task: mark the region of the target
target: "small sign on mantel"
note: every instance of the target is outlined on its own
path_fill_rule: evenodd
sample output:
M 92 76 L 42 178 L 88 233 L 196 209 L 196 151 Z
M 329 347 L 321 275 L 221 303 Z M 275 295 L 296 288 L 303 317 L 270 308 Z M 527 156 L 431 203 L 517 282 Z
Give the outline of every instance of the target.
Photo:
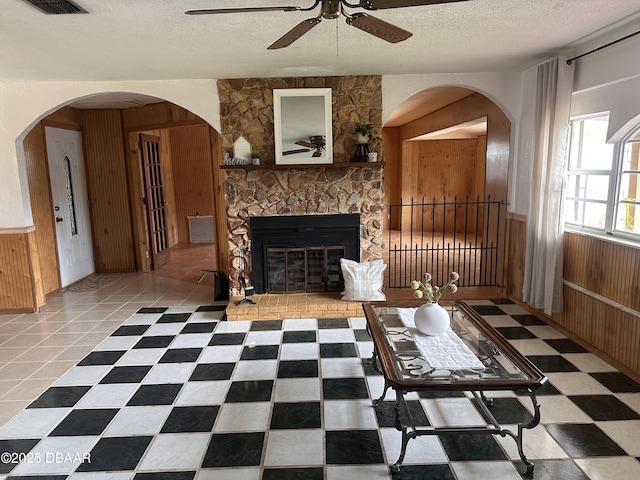
M 246 160 L 246 164 L 251 163 L 251 144 L 241 135 L 235 140 L 233 148 L 235 153 L 233 154 L 234 158 L 239 159 Z

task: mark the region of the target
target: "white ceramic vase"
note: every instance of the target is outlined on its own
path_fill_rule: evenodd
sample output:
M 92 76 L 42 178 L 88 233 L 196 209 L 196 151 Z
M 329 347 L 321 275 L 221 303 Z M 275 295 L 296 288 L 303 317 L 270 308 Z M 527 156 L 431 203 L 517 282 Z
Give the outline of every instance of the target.
M 417 329 L 422 333 L 426 335 L 435 336 L 442 334 L 449 328 L 450 322 L 450 317 L 448 311 L 443 307 L 436 303 L 426 303 L 417 308 L 414 315 L 414 321 Z

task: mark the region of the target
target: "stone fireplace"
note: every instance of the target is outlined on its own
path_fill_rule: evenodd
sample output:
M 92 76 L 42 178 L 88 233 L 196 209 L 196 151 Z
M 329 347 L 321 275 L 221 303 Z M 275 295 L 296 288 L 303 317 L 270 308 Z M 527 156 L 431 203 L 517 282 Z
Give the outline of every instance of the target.
M 229 277 L 232 294 L 239 294 L 239 275 L 242 268 L 248 282 L 253 284 L 252 257 L 255 253 L 250 232 L 250 218 L 273 217 L 359 214 L 359 256 L 361 261 L 382 257 L 383 163 L 352 163 L 357 143 L 353 133 L 356 122 L 370 122 L 379 133 L 382 127 L 382 95 L 381 76 L 370 76 L 259 78 L 218 80 L 218 92 L 220 100 L 221 144 L 223 152 L 229 152 L 237 138 L 242 135 L 250 142 L 252 151 L 261 155 L 261 166 L 223 166 L 225 207 L 228 225 Z M 321 166 L 315 165 L 286 166 L 274 165 L 273 88 L 332 88 L 333 163 Z M 334 257 L 339 254 L 331 249 L 326 255 Z M 383 154 L 378 146 L 379 158 Z
M 266 217 L 284 219 L 285 225 L 290 220 L 304 227 L 314 224 L 312 216 L 324 219 L 332 215 L 351 220 L 353 232 L 357 231 L 357 240 L 330 242 L 324 246 L 334 247 L 347 243 L 351 245 L 343 252 L 346 258 L 364 261 L 382 257 L 382 214 L 383 210 L 382 165 L 364 163 L 351 166 L 336 166 L 293 168 L 269 168 L 255 169 L 229 168 L 225 170 L 225 196 L 229 228 L 229 248 L 232 258 L 229 275 L 232 293 L 239 294 L 239 275 L 242 267 L 246 280 L 255 286 L 264 286 L 264 272 L 258 272 L 258 277 L 250 266 L 254 264 L 254 257 L 263 257 L 265 245 L 256 245 L 251 232 L 251 222 Z M 335 257 L 335 251 L 329 251 L 328 255 Z M 312 247 L 324 242 L 312 242 Z M 273 247 L 283 247 L 281 242 Z M 358 221 L 353 224 L 354 217 Z

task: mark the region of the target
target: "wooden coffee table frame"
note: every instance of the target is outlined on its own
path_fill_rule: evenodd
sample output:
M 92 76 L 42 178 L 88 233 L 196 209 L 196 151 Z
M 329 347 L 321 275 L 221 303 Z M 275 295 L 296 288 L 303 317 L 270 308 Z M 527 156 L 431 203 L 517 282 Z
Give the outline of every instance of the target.
M 488 434 L 512 437 L 516 443 L 519 455 L 527 469 L 525 477 L 532 478 L 534 466 L 524 454 L 522 433 L 526 429 L 532 429 L 540 423 L 540 406 L 536 398 L 535 390 L 544 384 L 548 378 L 523 356 L 496 330 L 485 321 L 470 307 L 462 302 L 440 302 L 447 308 L 455 308 L 465 316 L 473 327 L 477 328 L 485 340 L 474 345 L 478 351 L 483 353 L 479 357 L 486 364 L 495 367 L 494 356 L 499 354 L 516 366 L 522 378 L 478 379 L 455 375 L 453 371 L 449 377 L 425 378 L 408 378 L 401 374 L 403 368 L 398 359 L 397 353 L 390 344 L 376 309 L 393 308 L 406 308 L 420 306 L 414 301 L 368 302 L 363 304 L 368 329 L 373 341 L 374 349 L 371 361 L 373 367 L 384 376 L 385 386 L 381 396 L 373 401 L 374 408 L 383 401 L 390 387 L 397 393 L 394 408 L 394 425 L 402 434 L 402 444 L 399 458 L 391 468 L 394 473 L 398 472 L 405 456 L 408 441 L 419 436 L 458 433 Z M 422 391 L 459 391 L 470 392 L 476 400 L 474 404 L 488 425 L 475 427 L 425 427 L 417 428 L 405 400 L 405 393 Z M 517 432 L 501 427 L 491 412 L 493 401 L 484 394 L 488 391 L 523 391 L 530 399 L 533 406 L 533 413 L 529 422 L 518 425 Z M 407 423 L 403 424 L 400 418 L 401 408 L 407 419 Z

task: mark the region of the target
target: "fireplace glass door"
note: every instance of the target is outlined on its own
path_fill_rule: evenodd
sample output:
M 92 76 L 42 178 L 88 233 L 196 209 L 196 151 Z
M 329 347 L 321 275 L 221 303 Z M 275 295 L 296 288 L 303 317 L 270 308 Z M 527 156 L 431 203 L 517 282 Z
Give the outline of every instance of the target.
M 267 293 L 296 293 L 341 291 L 344 285 L 340 265 L 340 260 L 344 255 L 344 246 L 301 247 L 281 248 L 266 247 Z

